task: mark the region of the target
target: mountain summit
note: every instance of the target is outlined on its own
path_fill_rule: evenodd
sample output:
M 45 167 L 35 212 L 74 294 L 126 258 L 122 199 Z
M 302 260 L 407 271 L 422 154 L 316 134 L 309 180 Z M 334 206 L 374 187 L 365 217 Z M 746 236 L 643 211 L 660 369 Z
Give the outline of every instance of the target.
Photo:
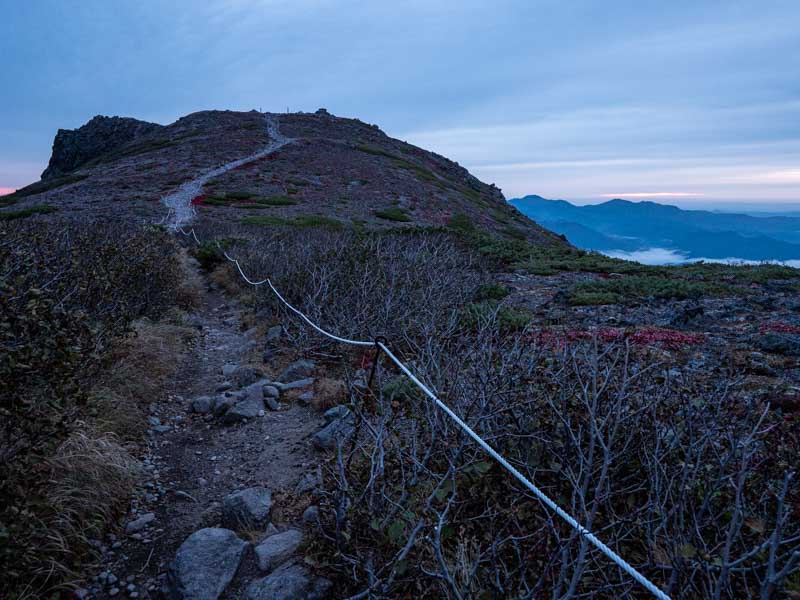
M 166 126 L 120 117 L 96 117 L 75 131 L 58 130 L 49 165 L 41 180 L 3 199 L 23 204 L 21 208 L 45 204 L 70 217 L 160 218 L 165 210 L 160 200 L 202 180 L 190 202 L 203 213 L 216 219 L 253 221 L 261 224 L 309 222 L 332 226 L 411 227 L 436 227 L 452 225 L 540 243 L 564 243 L 561 239 L 542 228 L 507 203 L 499 188 L 483 183 L 454 161 L 385 135 L 378 127 L 354 119 L 335 117 L 322 108 L 315 113 L 295 113 L 270 116 L 279 131 L 270 136 L 264 114 L 258 112 L 208 111 L 193 113 Z M 277 134 L 289 140 L 279 151 L 263 153 Z M 223 168 L 236 161 L 236 169 Z

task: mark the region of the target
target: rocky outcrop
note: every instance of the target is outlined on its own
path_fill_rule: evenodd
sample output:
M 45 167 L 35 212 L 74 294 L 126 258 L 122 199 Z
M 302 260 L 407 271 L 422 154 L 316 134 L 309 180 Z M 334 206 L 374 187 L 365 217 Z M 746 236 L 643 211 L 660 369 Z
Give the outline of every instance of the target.
M 47 168 L 41 175 L 42 180 L 57 178 L 75 170 L 90 161 L 102 155 L 117 149 L 131 142 L 161 129 L 161 125 L 146 122 L 131 118 L 96 116 L 87 123 L 75 130 L 59 129 L 54 140 L 51 157 Z

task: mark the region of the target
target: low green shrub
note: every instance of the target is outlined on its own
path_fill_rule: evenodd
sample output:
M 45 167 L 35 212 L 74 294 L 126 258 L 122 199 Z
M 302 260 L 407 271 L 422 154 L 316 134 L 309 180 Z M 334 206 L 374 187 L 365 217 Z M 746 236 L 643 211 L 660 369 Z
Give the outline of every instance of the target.
M 476 301 L 491 300 L 501 300 L 508 296 L 510 293 L 509 289 L 502 285 L 497 283 L 487 283 L 479 286 L 476 292 Z
M 412 218 L 406 211 L 399 207 L 392 207 L 386 209 L 375 211 L 375 216 L 382 219 L 397 222 L 409 222 L 413 220 Z
M 48 214 L 57 211 L 57 208 L 47 205 L 36 205 L 21 210 L 13 211 L 0 212 L 0 221 L 8 221 L 28 217 L 37 214 Z
M 677 300 L 713 296 L 734 295 L 738 293 L 735 287 L 723 283 L 695 281 L 674 277 L 644 275 L 646 276 L 628 276 L 612 279 L 580 283 L 572 288 L 568 295 L 570 303 L 578 305 L 636 302 L 650 298 L 659 299 L 673 299 Z
M 532 317 L 529 313 L 500 304 L 497 300 L 484 300 L 470 304 L 465 307 L 463 318 L 464 325 L 472 330 L 486 323 L 495 321 L 500 331 L 507 333 L 524 329 L 531 323 Z

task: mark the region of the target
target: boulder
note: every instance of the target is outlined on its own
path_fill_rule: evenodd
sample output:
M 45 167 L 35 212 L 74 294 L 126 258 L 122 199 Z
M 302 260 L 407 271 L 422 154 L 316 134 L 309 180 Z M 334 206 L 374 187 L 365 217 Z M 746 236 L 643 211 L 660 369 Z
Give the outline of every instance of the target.
M 294 362 L 287 366 L 278 378 L 279 381 L 284 382 L 294 381 L 302 378 L 306 378 L 312 375 L 315 368 L 315 362 L 307 359 L 302 359 Z
M 298 389 L 308 387 L 314 384 L 314 378 L 307 378 L 304 379 L 293 381 L 289 383 L 272 382 L 270 385 L 277 388 L 282 392 L 288 391 L 294 389 Z
M 219 396 L 214 400 L 213 410 L 213 414 L 218 417 L 222 416 L 230 410 L 238 401 L 237 397 L 227 396 Z
M 303 539 L 303 533 L 297 530 L 291 529 L 281 533 L 275 534 L 267 538 L 255 547 L 255 551 L 258 561 L 259 569 L 265 572 L 271 572 L 281 564 L 290 558 L 291 555 L 296 551 Z
M 238 402 L 223 415 L 223 423 L 228 424 L 232 424 L 257 417 L 264 409 L 264 403 L 263 399 L 249 397 Z
M 322 600 L 329 597 L 332 584 L 329 580 L 322 578 L 314 578 L 304 566 L 299 564 L 291 564 L 280 567 L 268 576 L 254 581 L 247 589 L 245 597 L 248 600 Z
M 247 545 L 230 530 L 218 528 L 206 528 L 198 531 L 189 536 L 178 549 L 175 559 L 171 565 L 167 577 L 167 587 L 169 598 L 176 600 L 215 600 L 222 594 L 236 573 Z
M 338 441 L 346 439 L 353 435 L 355 429 L 353 416 L 348 410 L 345 415 L 332 420 L 321 430 L 312 436 L 312 445 L 319 450 L 330 450 L 336 447 Z M 334 407 L 332 410 L 340 407 Z
M 254 529 L 266 526 L 269 520 L 272 503 L 271 498 L 271 493 L 268 489 L 261 487 L 251 487 L 228 495 L 223 502 L 222 511 L 222 523 L 228 527 L 242 529 Z

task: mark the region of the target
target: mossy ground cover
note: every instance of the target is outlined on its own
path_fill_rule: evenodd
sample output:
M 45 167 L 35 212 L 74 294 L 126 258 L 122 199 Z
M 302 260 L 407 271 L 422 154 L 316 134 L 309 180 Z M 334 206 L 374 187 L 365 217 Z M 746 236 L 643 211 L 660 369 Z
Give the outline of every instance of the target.
M 300 215 L 291 219 L 287 219 L 271 216 L 260 216 L 246 217 L 239 222 L 246 225 L 271 226 L 285 226 L 309 228 L 314 227 L 340 228 L 344 226 L 344 222 L 322 215 Z
M 46 214 L 54 212 L 58 209 L 57 208 L 49 205 L 37 205 L 29 207 L 20 210 L 0 212 L 0 221 L 9 221 L 24 218 L 38 214 Z

